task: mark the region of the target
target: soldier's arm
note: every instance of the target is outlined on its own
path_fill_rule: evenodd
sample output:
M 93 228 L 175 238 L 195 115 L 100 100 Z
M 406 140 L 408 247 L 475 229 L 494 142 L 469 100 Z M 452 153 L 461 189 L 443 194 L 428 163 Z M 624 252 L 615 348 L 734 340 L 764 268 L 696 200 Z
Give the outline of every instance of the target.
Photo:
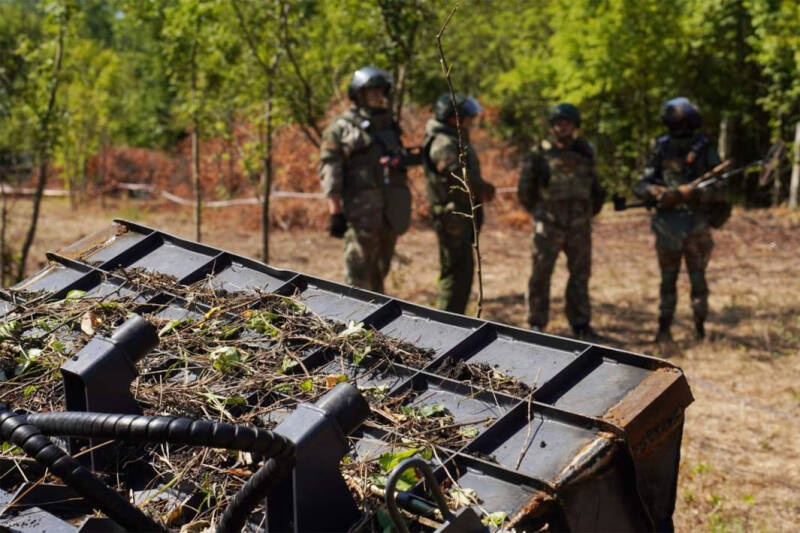
M 536 206 L 541 201 L 540 188 L 540 181 L 542 170 L 542 162 L 540 157 L 535 152 L 530 152 L 523 161 L 517 191 L 520 202 L 529 212 L 533 212 Z
M 722 180 L 713 185 L 699 189 L 691 189 L 689 197 L 690 200 L 702 203 L 711 202 L 724 201 L 727 188 L 727 181 Z M 705 168 L 712 169 L 721 163 L 719 155 L 716 149 L 713 145 L 709 145 L 706 151 L 706 155 Z
M 593 215 L 597 215 L 602 209 L 602 207 L 606 200 L 607 193 L 604 187 L 600 183 L 599 178 L 594 168 L 593 168 L 591 173 L 592 175 L 592 188 L 591 193 L 592 209 Z
M 660 172 L 661 164 L 660 157 L 658 153 L 654 151 L 650 156 L 637 183 L 634 185 L 633 192 L 636 196 L 644 200 L 649 200 L 656 199 L 667 189 L 663 186 Z
M 483 178 L 479 159 L 474 149 L 470 146 L 467 153 L 468 159 L 468 178 L 471 189 L 480 202 L 491 201 L 494 197 L 495 193 L 495 189 L 494 185 Z
M 460 177 L 461 173 L 459 162 L 458 146 L 454 143 L 450 142 L 447 138 L 440 135 L 434 139 L 431 145 L 429 155 L 430 160 L 436 172 L 440 175 L 445 177 L 449 177 L 454 174 Z
M 323 193 L 327 196 L 329 212 L 333 214 L 342 212 L 342 199 L 344 183 L 343 169 L 344 165 L 344 153 L 340 140 L 338 130 L 334 122 L 324 131 L 320 151 L 320 159 L 319 174 Z

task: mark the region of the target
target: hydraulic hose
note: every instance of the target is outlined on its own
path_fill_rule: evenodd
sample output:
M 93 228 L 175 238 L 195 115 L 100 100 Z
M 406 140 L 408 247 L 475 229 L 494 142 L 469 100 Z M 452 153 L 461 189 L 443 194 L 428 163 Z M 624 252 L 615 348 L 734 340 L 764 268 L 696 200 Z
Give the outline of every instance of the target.
M 217 529 L 221 532 L 240 531 L 254 508 L 262 501 L 273 488 L 290 473 L 294 463 L 294 445 L 289 439 L 267 430 L 250 426 L 231 424 L 207 420 L 196 420 L 180 417 L 113 414 L 85 412 L 52 412 L 27 415 L 27 421 L 46 434 L 73 437 L 86 437 L 157 443 L 172 443 L 247 451 L 258 454 L 269 460 L 253 474 L 227 505 Z
M 35 426 L 27 422 L 24 416 L 19 416 L 8 410 L 5 405 L 0 404 L 0 437 L 16 445 L 47 468 L 65 483 L 110 518 L 126 529 L 134 531 L 163 531 L 162 527 L 151 519 L 119 494 L 97 478 L 91 472 L 54 444 Z
M 266 459 L 281 455 L 293 450 L 292 442 L 279 434 L 257 427 L 206 420 L 194 420 L 183 417 L 118 414 L 87 412 L 52 412 L 27 415 L 27 422 L 36 426 L 45 434 L 69 437 L 84 437 L 156 443 L 168 443 L 246 451 L 261 455 Z
M 240 532 L 247 519 L 257 505 L 284 479 L 290 474 L 294 465 L 294 453 L 287 450 L 287 453 L 273 458 L 268 461 L 248 479 L 244 486 L 231 498 L 223 514 L 217 527 L 217 533 Z

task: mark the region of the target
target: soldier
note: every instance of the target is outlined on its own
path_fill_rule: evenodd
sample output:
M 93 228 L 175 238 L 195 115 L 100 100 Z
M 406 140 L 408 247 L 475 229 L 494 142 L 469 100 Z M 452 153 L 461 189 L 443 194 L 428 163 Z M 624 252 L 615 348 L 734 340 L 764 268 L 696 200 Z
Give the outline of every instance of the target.
M 558 254 L 562 250 L 566 253 L 569 278 L 566 289 L 566 315 L 575 335 L 579 338 L 589 340 L 597 337 L 590 325 L 591 315 L 588 285 L 591 268 L 591 218 L 601 210 L 605 197 L 605 192 L 599 183 L 595 170 L 594 150 L 588 141 L 575 134 L 581 122 L 579 110 L 573 104 L 561 103 L 552 108 L 549 114 L 550 137 L 535 146 L 524 162 L 518 186 L 519 200 L 534 217 L 533 266 L 526 297 L 528 304 L 528 322 L 532 329 L 539 331 L 544 329 L 548 321 L 550 286 L 550 280 Z
M 348 88 L 348 96 L 355 105 L 334 120 L 323 133 L 320 172 L 323 191 L 327 197 L 330 216 L 329 232 L 331 236 L 345 239 L 345 258 L 346 280 L 348 284 L 383 293 L 383 280 L 388 273 L 397 238 L 407 230 L 410 222 L 411 197 L 406 180 L 406 164 L 415 164 L 402 146 L 400 126 L 393 119 L 390 109 L 390 100 L 393 83 L 391 75 L 383 70 L 368 66 L 355 71 Z
M 635 186 L 634 193 L 642 199 L 657 201 L 657 208 L 650 225 L 656 237 L 655 245 L 661 274 L 659 327 L 655 342 L 668 342 L 672 340 L 670 329 L 677 302 L 676 285 L 682 258 L 685 258 L 691 287 L 691 300 L 697 337 L 704 338 L 709 292 L 705 274 L 713 246 L 708 210 L 704 208 L 724 196 L 723 188 L 694 189 L 689 183 L 720 163 L 717 151 L 704 134 L 696 131 L 701 125 L 700 110 L 686 98 L 680 97 L 665 102 L 661 109 L 661 118 L 669 133 L 655 139 L 653 151 L 640 179 Z
M 475 203 L 490 201 L 494 196 L 495 189 L 493 185 L 483 180 L 477 155 L 469 140 L 469 129 L 474 118 L 482 109 L 475 99 L 455 94 L 455 108 L 449 92 L 439 97 L 434 106 L 434 118 L 427 122 L 423 150 L 427 193 L 431 206 L 432 222 L 438 238 L 440 263 L 438 286 L 437 307 L 451 312 L 464 313 L 470 294 L 474 271 L 474 262 L 472 248 L 474 233 L 471 219 L 462 214 L 470 214 L 470 201 L 463 187 L 453 175 L 462 176 L 461 164 L 459 160 L 459 134 L 456 122 L 456 110 L 460 126 L 468 183 L 473 194 Z M 478 207 L 475 215 L 479 229 L 482 222 L 482 207 Z

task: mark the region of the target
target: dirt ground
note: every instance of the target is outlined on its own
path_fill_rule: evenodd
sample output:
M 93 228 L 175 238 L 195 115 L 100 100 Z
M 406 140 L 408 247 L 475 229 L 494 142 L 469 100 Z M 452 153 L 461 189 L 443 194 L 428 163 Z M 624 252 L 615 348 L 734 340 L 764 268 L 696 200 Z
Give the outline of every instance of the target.
M 707 277 L 712 291 L 708 341 L 695 342 L 688 300 L 688 278 L 682 272 L 675 335 L 678 349 L 671 359 L 685 370 L 695 398 L 686 415 L 675 524 L 679 531 L 795 531 L 800 520 L 800 330 L 800 214 L 778 209 L 757 211 L 735 211 L 730 223 L 715 233 L 716 246 Z M 613 344 L 636 352 L 658 355 L 651 341 L 656 326 L 658 274 L 645 212 L 614 213 L 608 205 L 595 224 L 593 276 L 591 282 L 595 328 Z M 131 219 L 183 237 L 194 237 L 190 211 L 167 209 L 149 210 L 145 201 L 117 201 L 103 209 L 96 203 L 72 212 L 63 200 L 47 200 L 28 270 L 34 271 L 45 263 L 45 251 L 56 249 L 102 227 L 116 217 Z M 490 211 L 482 236 L 485 294 L 484 318 L 524 327 L 525 314 L 523 293 L 530 270 L 530 232 L 502 227 Z M 394 296 L 428 305 L 433 303 L 438 260 L 433 232 L 420 225 L 401 238 L 386 290 Z M 342 281 L 341 243 L 317 231 L 273 232 L 271 265 Z M 260 241 L 256 220 L 246 211 L 234 209 L 207 213 L 203 241 L 246 256 L 259 257 Z M 550 332 L 564 336 L 569 333 L 563 310 L 566 267 L 562 257 L 554 274 Z M 28 203 L 20 200 L 14 206 L 8 238 L 19 243 Z

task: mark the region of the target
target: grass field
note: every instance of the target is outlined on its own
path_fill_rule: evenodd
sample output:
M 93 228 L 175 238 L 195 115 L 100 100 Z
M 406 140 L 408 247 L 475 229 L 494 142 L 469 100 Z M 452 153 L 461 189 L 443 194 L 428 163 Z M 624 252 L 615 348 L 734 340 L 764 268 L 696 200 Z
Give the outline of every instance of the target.
M 800 518 L 800 350 L 800 213 L 778 210 L 736 211 L 730 222 L 714 235 L 717 244 L 707 273 L 712 293 L 708 340 L 695 342 L 688 300 L 688 279 L 683 271 L 679 284 L 679 303 L 672 360 L 685 370 L 696 401 L 687 409 L 675 523 L 680 531 L 795 531 Z M 608 205 L 595 224 L 593 275 L 591 285 L 595 328 L 612 344 L 636 352 L 659 355 L 651 341 L 656 327 L 658 272 L 645 212 L 614 213 Z M 115 217 L 132 219 L 184 237 L 193 238 L 190 211 L 153 207 L 147 201 L 113 202 L 104 209 L 94 203 L 72 212 L 63 200 L 46 200 L 29 268 L 33 272 L 45 263 L 45 254 L 105 226 Z M 482 236 L 485 291 L 484 318 L 524 327 L 525 312 L 523 293 L 530 270 L 530 232 L 502 227 L 490 211 Z M 416 227 L 400 239 L 387 290 L 391 295 L 427 305 L 433 304 L 438 261 L 434 234 L 425 227 Z M 272 265 L 342 281 L 341 243 L 316 230 L 275 231 L 272 236 Z M 244 210 L 208 212 L 203 241 L 244 255 L 259 257 L 258 221 Z M 566 336 L 570 332 L 563 314 L 563 291 L 566 281 L 565 261 L 560 258 L 553 281 L 550 333 Z M 27 202 L 17 201 L 11 214 L 8 238 L 19 243 L 27 215 Z

